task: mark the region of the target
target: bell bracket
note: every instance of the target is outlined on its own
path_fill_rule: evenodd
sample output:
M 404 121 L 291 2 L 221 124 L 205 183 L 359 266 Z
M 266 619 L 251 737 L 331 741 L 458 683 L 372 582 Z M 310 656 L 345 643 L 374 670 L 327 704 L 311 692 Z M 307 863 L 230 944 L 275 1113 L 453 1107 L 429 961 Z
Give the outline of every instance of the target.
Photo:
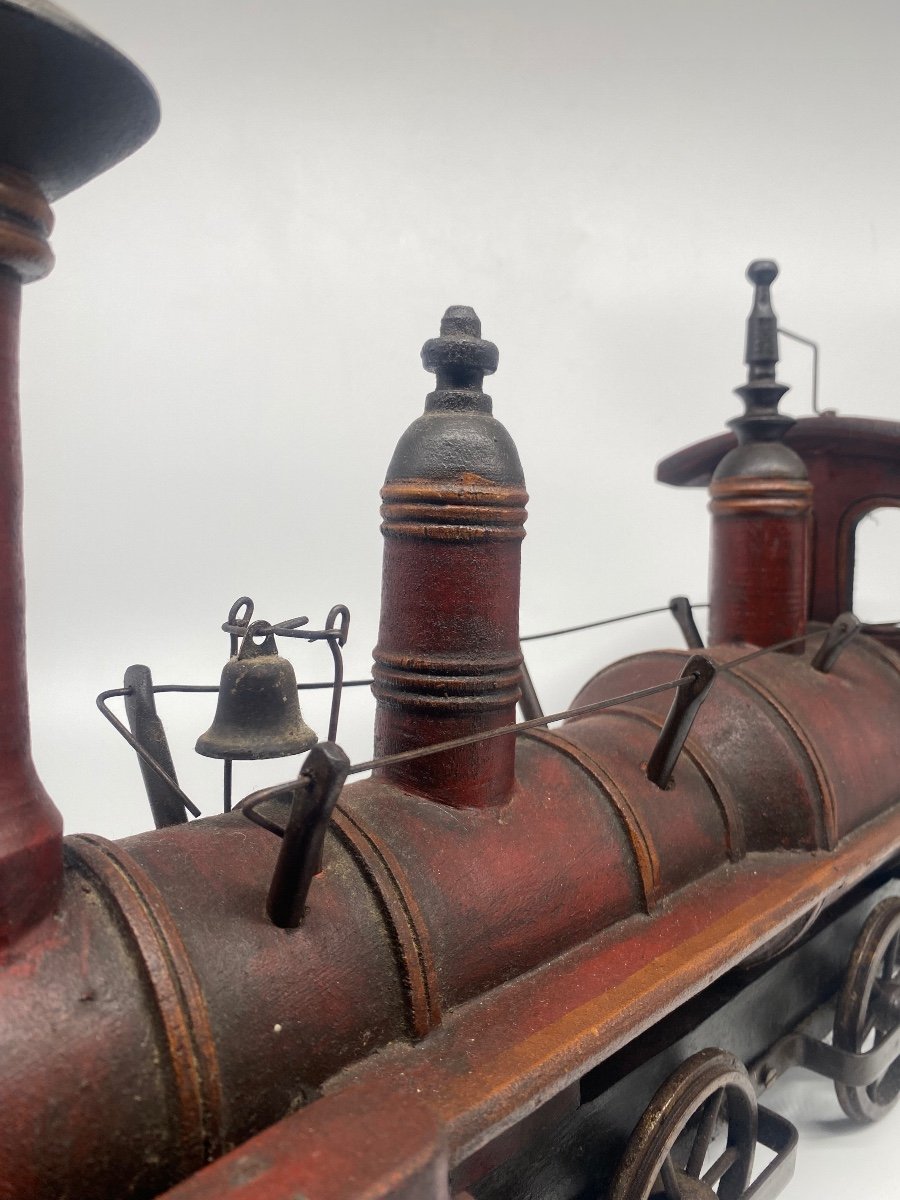
M 164 729 L 155 707 L 155 697 L 161 693 L 219 693 L 221 685 L 154 684 L 148 668 L 136 665 L 127 669 L 123 688 L 105 690 L 96 698 L 98 709 L 138 756 L 155 824 L 170 824 L 183 820 L 184 809 L 196 818 L 201 815 L 200 810 L 178 785 Z M 309 641 L 327 640 L 334 664 L 333 677 L 329 681 L 295 684 L 298 691 L 330 688 L 332 692 L 328 742 L 336 741 L 343 686 L 370 686 L 370 679 L 344 681 L 342 649 L 349 636 L 350 612 L 344 604 L 333 605 L 321 630 L 307 629 L 308 617 L 302 616 L 271 625 L 266 622 L 253 622 L 254 602 L 249 596 L 241 596 L 232 605 L 222 628 L 231 638 L 231 658 L 237 658 L 246 642 L 246 657 L 275 651 L 274 638 L 278 636 L 296 637 Z M 231 758 L 224 758 L 224 808 L 227 813 L 231 808 Z M 112 712 L 107 703 L 114 698 L 124 698 L 131 730 Z M 264 634 L 267 640 L 259 647 L 251 638 Z

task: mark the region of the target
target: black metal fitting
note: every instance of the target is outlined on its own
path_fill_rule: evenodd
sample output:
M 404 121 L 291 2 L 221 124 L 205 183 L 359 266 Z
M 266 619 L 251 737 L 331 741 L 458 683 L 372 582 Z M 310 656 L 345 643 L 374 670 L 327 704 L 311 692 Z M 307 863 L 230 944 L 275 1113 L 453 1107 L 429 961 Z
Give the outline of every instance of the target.
M 648 763 L 646 771 L 648 779 L 663 790 L 667 787 L 696 715 L 716 677 L 716 667 L 706 656 L 694 655 L 688 660 L 682 673 L 682 678 L 692 678 L 691 684 L 677 690 L 668 714 Z
M 294 785 L 283 784 L 254 793 L 241 804 L 241 811 L 248 819 L 283 839 L 268 893 L 266 911 L 272 923 L 281 928 L 297 928 L 302 924 L 312 880 L 321 870 L 325 834 L 334 808 L 350 768 L 350 762 L 343 750 L 332 742 L 322 742 L 312 748 Z M 291 802 L 286 824 L 282 827 L 257 811 L 258 806 L 268 801 L 284 800 L 289 797 Z

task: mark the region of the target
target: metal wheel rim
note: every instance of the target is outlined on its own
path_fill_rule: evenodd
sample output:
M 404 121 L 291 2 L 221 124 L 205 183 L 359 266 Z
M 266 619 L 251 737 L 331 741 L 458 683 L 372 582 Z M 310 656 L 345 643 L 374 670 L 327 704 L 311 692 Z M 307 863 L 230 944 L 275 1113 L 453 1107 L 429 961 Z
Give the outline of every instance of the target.
M 650 1196 L 675 1200 L 739 1200 L 750 1180 L 757 1137 L 757 1108 L 755 1091 L 743 1063 L 723 1051 L 710 1048 L 690 1057 L 657 1091 L 630 1139 L 612 1187 L 609 1200 L 649 1200 Z M 728 1131 L 725 1150 L 710 1167 L 705 1162 L 722 1110 L 727 1106 Z M 680 1162 L 675 1153 L 679 1138 L 699 1112 L 699 1119 L 684 1162 Z
M 876 1045 L 896 1028 L 896 1021 L 886 1026 L 879 1018 L 873 998 L 877 1000 L 877 986 L 884 981 L 900 982 L 900 897 L 891 897 L 878 904 L 869 915 L 855 943 L 835 1012 L 834 1047 L 854 1053 L 861 1053 L 870 1035 L 874 1032 Z M 843 1110 L 852 1119 L 860 1123 L 871 1123 L 880 1119 L 894 1107 L 900 1094 L 900 1058 L 897 1058 L 876 1082 L 867 1086 L 853 1087 L 836 1083 L 836 1094 Z

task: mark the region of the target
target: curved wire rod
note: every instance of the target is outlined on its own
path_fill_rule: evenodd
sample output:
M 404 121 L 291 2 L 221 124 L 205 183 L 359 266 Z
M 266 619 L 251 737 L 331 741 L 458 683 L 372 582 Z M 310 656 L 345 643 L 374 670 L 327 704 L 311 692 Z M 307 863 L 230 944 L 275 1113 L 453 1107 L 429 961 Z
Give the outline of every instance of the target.
M 202 813 L 171 777 L 145 749 L 107 706 L 106 701 L 111 698 L 124 696 L 129 689 L 112 689 L 100 694 L 96 700 L 99 710 L 137 754 L 158 776 L 164 780 L 194 817 L 199 817 Z
M 819 345 L 815 341 L 788 330 L 779 325 L 777 329 L 777 333 L 812 349 L 812 377 L 811 396 L 813 413 L 821 416 L 821 411 L 818 406 L 819 358 Z
M 220 685 L 195 685 L 179 684 L 159 685 L 153 684 L 153 693 L 173 692 L 196 693 L 213 693 L 220 691 Z M 297 683 L 298 690 L 314 690 L 330 688 L 334 687 L 333 680 L 310 683 Z M 372 682 L 371 678 L 352 680 L 345 680 L 342 685 L 344 688 L 351 687 L 370 686 Z M 123 696 L 127 694 L 127 689 L 118 689 L 103 694 L 111 696 Z

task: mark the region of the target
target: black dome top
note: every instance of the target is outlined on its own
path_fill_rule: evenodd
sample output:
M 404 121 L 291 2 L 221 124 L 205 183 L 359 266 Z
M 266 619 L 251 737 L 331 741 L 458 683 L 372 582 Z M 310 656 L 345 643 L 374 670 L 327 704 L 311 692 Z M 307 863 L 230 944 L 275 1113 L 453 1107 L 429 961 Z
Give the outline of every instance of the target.
M 482 391 L 483 375 L 495 372 L 498 361 L 497 346 L 481 337 L 481 322 L 469 306 L 452 306 L 443 314 L 440 337 L 427 340 L 422 350 L 423 366 L 436 374 L 436 389 L 426 399 L 425 413 L 412 423 L 400 439 L 388 469 L 386 483 L 407 479 L 465 480 L 475 478 L 505 485 L 521 486 L 524 482 L 520 460 L 513 440 L 504 426 L 491 415 L 492 399 Z

